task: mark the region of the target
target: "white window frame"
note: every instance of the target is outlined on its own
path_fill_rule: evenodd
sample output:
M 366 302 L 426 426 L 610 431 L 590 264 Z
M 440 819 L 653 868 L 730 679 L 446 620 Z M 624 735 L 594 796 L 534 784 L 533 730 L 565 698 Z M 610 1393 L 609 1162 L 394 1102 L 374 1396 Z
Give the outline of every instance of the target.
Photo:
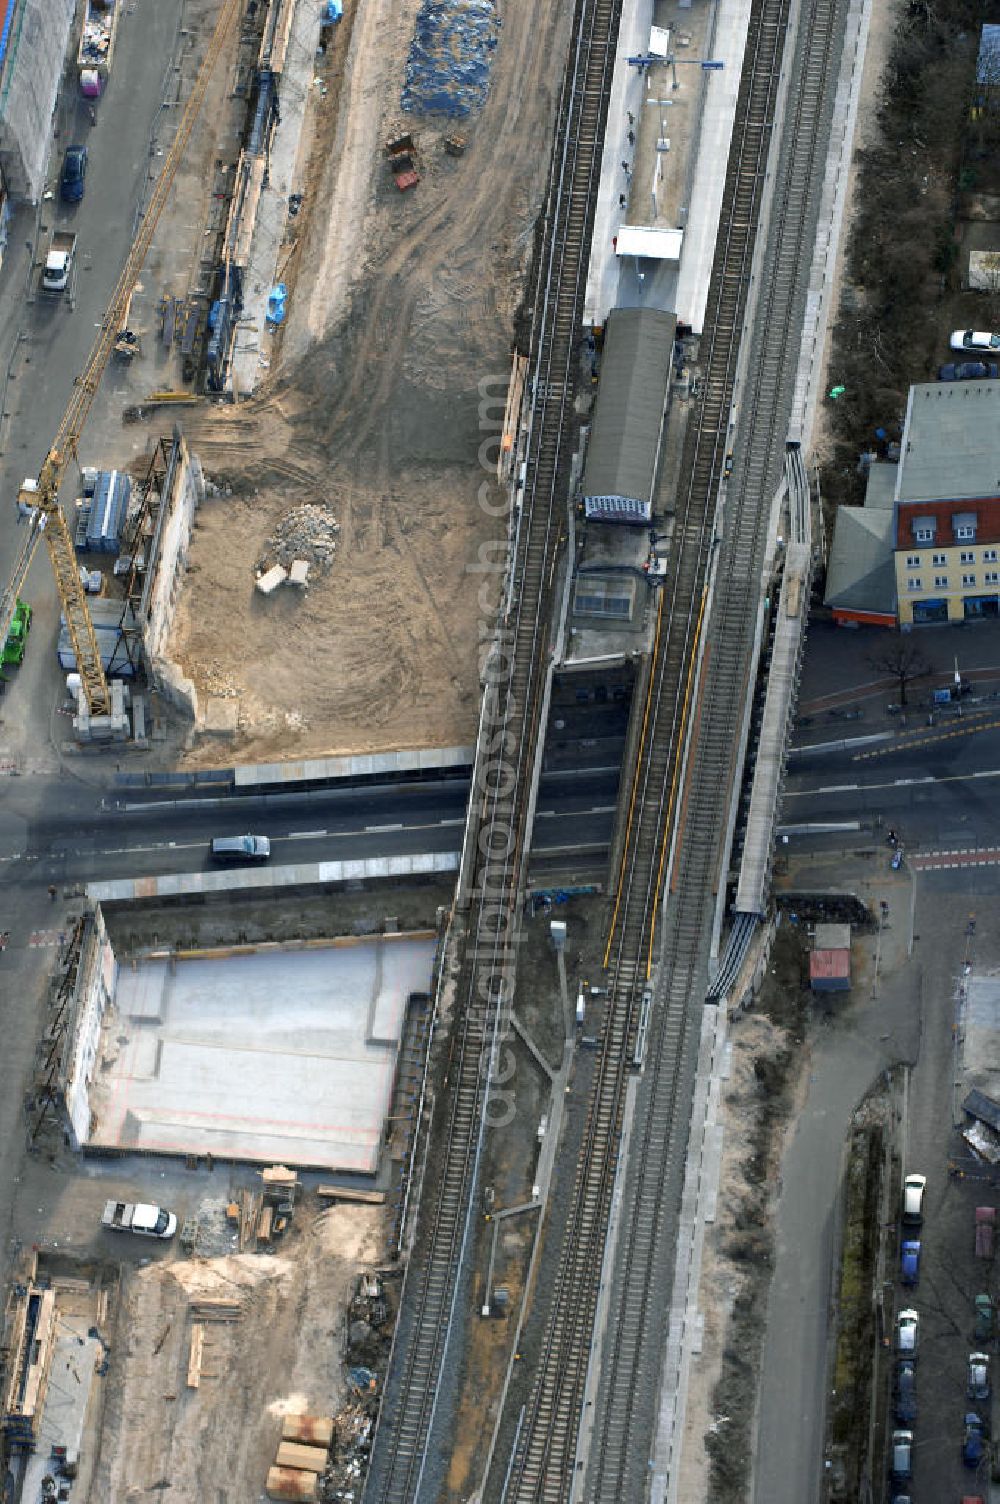
M 966 525 L 957 525 L 954 530 L 954 536 L 957 541 L 975 541 L 976 529 L 974 525 Z
M 922 580 L 921 577 L 913 577 L 909 577 L 907 582 L 908 590 L 915 592 L 923 590 Z
M 1000 571 L 994 570 L 986 571 L 984 578 L 984 583 L 988 585 L 995 585 L 1000 584 Z
M 963 588 L 971 588 L 976 586 L 976 577 L 974 573 L 963 573 L 962 578 L 962 584 Z
M 934 543 L 936 529 L 932 526 L 928 525 L 918 525 L 914 524 L 913 531 L 914 538 L 917 543 Z
M 945 566 L 947 563 L 947 556 L 943 553 L 935 553 L 932 557 L 932 564 L 935 566 Z
M 960 563 L 964 565 L 967 564 L 974 564 L 976 560 L 974 551 L 968 550 L 963 550 L 960 554 Z
M 948 575 L 937 575 L 934 579 L 934 584 L 935 588 L 948 590 Z

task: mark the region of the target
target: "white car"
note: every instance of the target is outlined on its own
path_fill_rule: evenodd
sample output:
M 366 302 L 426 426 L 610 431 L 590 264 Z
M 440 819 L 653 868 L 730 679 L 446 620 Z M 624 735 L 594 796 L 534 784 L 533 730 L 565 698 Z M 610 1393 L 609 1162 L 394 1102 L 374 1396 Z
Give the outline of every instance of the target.
M 919 1337 L 919 1316 L 917 1311 L 913 1309 L 905 1309 L 898 1314 L 896 1322 L 896 1350 L 898 1354 L 912 1358 L 916 1357 Z
M 950 348 L 955 351 L 982 351 L 994 354 L 1000 353 L 1000 334 L 971 330 L 955 330 L 950 337 Z
M 902 1212 L 901 1219 L 904 1226 L 919 1226 L 923 1219 L 922 1205 L 924 1192 L 926 1184 L 926 1177 L 915 1173 L 909 1175 L 904 1179 L 903 1186 Z

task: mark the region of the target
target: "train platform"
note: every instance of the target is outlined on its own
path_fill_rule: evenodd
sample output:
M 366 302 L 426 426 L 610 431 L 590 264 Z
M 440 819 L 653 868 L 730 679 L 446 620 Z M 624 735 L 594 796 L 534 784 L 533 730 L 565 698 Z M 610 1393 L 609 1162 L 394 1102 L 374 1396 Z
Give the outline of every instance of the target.
M 599 193 L 595 213 L 584 310 L 584 324 L 591 327 L 602 325 L 610 309 L 616 306 L 619 274 L 616 241 L 621 225 L 626 222 L 631 173 L 635 157 L 636 126 L 643 107 L 645 85 L 642 70 L 628 64 L 627 58 L 648 53 L 655 0 L 624 0 L 603 147 Z
M 611 95 L 583 318 L 590 327 L 600 326 L 614 306 L 643 306 L 672 312 L 699 333 L 703 324 L 749 18 L 747 0 L 629 0 L 623 12 Z M 661 54 L 642 67 L 627 60 Z

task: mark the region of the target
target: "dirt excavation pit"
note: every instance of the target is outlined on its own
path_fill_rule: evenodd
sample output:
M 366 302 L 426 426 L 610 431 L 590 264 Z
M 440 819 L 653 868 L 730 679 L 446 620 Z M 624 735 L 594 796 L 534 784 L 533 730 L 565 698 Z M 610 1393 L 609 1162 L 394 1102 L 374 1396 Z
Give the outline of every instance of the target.
M 345 1387 L 343 1330 L 358 1273 L 380 1259 L 384 1247 L 379 1208 L 337 1206 L 321 1211 L 309 1196 L 297 1208 L 291 1226 L 272 1253 L 223 1253 L 216 1257 L 174 1257 L 126 1272 L 105 1402 L 92 1498 L 130 1501 L 161 1496 L 178 1499 L 261 1499 L 268 1468 L 274 1463 L 285 1415 L 303 1413 L 334 1417 L 349 1398 Z M 206 1299 L 239 1302 L 239 1319 L 206 1321 L 198 1388 L 187 1386 L 192 1324 L 191 1303 Z
M 262 388 L 242 405 L 209 407 L 185 422 L 186 435 L 215 488 L 197 514 L 169 652 L 198 690 L 200 713 L 210 696 L 238 701 L 237 730 L 226 753 L 243 761 L 465 744 L 475 739 L 481 623 L 489 624 L 501 581 L 497 568 L 507 524 L 494 471 L 515 329 L 547 174 L 556 99 L 571 17 L 555 0 L 508 0 L 492 61 L 485 105 L 463 119 L 402 113 L 400 101 L 419 0 L 371 0 L 348 16 L 330 55 L 317 63 L 317 100 L 309 127 L 296 245 L 283 278 L 289 288 L 287 324 L 271 339 Z M 283 583 L 266 597 L 254 587 L 261 565 L 286 562 L 279 545 L 290 514 L 305 506 L 325 509 L 335 546 L 320 567 L 311 562 L 306 589 Z M 385 141 L 402 129 L 413 132 L 419 184 L 399 193 L 386 164 Z M 187 758 L 194 764 L 218 762 L 218 740 L 194 737 Z M 462 156 L 450 156 L 442 143 L 458 129 L 466 144 Z
M 329 514 L 340 522 L 328 564 L 307 547 L 275 548 L 289 518 L 301 510 L 302 490 L 262 489 L 205 502 L 198 517 L 172 651 L 196 685 L 201 703 L 209 695 L 239 700 L 238 751 L 250 762 L 286 756 L 356 753 L 399 747 L 463 745 L 474 740 L 477 709 L 477 578 L 466 570 L 491 522 L 475 509 L 475 490 L 460 472 L 418 483 L 412 479 L 407 494 L 334 496 Z M 291 552 L 310 563 L 307 589 L 285 585 L 266 598 L 254 586 L 261 565 L 292 563 Z M 465 506 L 456 498 L 464 480 L 466 491 Z

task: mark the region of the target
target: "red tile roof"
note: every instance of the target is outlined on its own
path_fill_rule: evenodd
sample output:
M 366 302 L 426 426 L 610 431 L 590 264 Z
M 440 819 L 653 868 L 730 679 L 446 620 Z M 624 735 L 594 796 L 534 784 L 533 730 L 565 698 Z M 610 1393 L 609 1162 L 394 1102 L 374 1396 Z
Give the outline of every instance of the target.
M 970 499 L 911 502 L 902 501 L 898 503 L 896 525 L 896 549 L 960 546 L 962 542 L 973 541 L 977 544 L 1000 543 L 1000 496 Z M 956 515 L 975 514 L 977 521 L 975 540 L 959 540 L 954 537 L 951 520 Z M 917 544 L 913 531 L 914 524 L 927 517 L 936 518 L 937 527 L 933 544 Z
M 810 954 L 810 979 L 831 978 L 850 978 L 850 951 L 846 949 L 815 949 Z

